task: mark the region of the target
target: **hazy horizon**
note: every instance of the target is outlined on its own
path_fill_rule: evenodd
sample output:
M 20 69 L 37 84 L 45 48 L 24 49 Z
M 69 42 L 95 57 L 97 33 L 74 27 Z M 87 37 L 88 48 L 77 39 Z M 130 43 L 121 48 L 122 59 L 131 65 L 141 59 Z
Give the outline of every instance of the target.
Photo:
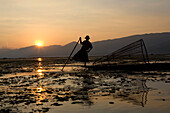
M 170 0 L 144 0 L 140 1 L 134 0 L 85 0 L 73 0 L 75 1 L 65 0 L 62 1 L 58 0 L 53 0 L 49 1 L 45 0 L 6 0 L 1 0 L 0 3 L 0 48 L 19 48 L 34 45 L 36 41 L 42 41 L 44 46 L 55 45 L 64 45 L 68 43 L 73 41 L 77 41 L 80 36 L 83 38 L 88 34 L 91 38 L 92 42 L 103 40 L 118 38 L 139 34 L 169 32 L 170 30 Z
M 91 43 L 98 42 L 108 40 L 120 39 L 129 37 L 138 35 L 142 35 L 153 34 L 160 34 L 158 33 L 146 33 L 142 34 L 136 34 L 122 37 L 115 38 L 111 39 L 112 38 L 106 39 L 95 41 L 94 41 Z M 62 45 L 63 44 L 56 44 L 48 45 L 44 45 L 41 47 L 40 48 L 52 46 L 56 46 L 56 45 L 60 46 L 64 46 L 70 43 L 75 42 L 76 42 L 76 40 L 72 40 L 72 41 Z M 29 47 L 36 46 L 38 45 L 33 44 L 31 45 L 29 45 L 17 48 L 13 48 L 1 47 L 0 49 L 17 49 Z M 170 33 L 170 32 L 161 32 L 164 33 Z M 84 39 L 83 38 L 83 40 L 84 40 Z M 38 48 L 39 48 L 39 47 L 38 46 Z

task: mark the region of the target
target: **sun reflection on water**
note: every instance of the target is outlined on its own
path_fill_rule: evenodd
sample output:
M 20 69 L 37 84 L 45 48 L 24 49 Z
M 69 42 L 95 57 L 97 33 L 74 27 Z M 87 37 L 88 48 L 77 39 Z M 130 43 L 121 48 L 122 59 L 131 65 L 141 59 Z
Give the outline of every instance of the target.
M 35 89 L 38 91 L 36 92 L 40 93 L 45 90 L 41 87 L 39 87 Z
M 42 70 L 40 69 L 37 70 L 38 73 L 42 73 Z
M 42 58 L 38 58 L 38 61 L 41 62 L 42 60 Z
M 36 71 L 40 78 L 44 77 L 43 76 L 43 69 L 41 61 L 42 61 L 42 58 L 38 58 L 38 69 Z
M 44 74 L 42 73 L 38 73 L 38 75 L 42 76 Z

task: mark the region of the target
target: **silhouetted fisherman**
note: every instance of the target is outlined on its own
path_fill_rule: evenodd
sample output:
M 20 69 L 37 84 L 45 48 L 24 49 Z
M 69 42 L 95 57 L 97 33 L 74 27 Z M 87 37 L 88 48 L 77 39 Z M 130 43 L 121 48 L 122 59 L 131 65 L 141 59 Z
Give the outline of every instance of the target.
M 93 47 L 90 41 L 89 42 L 90 37 L 87 35 L 85 38 L 86 40 L 82 42 L 81 37 L 80 37 L 79 41 L 80 39 L 80 44 L 82 44 L 82 46 L 80 50 L 74 55 L 72 59 L 76 61 L 79 61 L 84 62 L 84 66 L 86 66 L 86 62 L 88 62 L 89 61 L 88 56 L 89 51 L 90 52 Z

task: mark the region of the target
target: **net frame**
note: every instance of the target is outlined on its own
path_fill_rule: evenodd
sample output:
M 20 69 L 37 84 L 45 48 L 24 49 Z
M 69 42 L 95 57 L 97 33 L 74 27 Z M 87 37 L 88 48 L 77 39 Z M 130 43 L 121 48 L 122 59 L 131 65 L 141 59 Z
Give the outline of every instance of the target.
M 95 65 L 99 63 L 104 64 L 102 63 L 106 63 L 109 64 L 115 62 L 113 63 L 118 62 L 116 63 L 125 62 L 123 61 L 128 62 L 132 61 L 135 62 L 142 62 L 146 64 L 149 63 L 149 58 L 145 43 L 144 43 L 143 39 L 139 39 L 141 40 L 138 40 L 121 48 L 116 51 L 112 53 L 107 55 L 95 60 L 93 63 L 93 65 Z

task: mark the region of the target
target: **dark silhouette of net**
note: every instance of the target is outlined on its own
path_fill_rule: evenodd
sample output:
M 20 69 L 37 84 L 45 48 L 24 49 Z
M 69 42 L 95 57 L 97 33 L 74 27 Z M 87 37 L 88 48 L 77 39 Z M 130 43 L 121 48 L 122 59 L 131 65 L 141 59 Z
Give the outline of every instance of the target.
M 116 51 L 108 55 L 107 55 L 95 60 L 93 64 L 95 65 L 100 63 L 103 64 L 118 63 L 138 63 L 136 62 L 145 63 L 149 63 L 149 60 L 147 50 L 144 42 L 143 39 L 141 39 L 128 45 L 124 47 L 123 47 Z

